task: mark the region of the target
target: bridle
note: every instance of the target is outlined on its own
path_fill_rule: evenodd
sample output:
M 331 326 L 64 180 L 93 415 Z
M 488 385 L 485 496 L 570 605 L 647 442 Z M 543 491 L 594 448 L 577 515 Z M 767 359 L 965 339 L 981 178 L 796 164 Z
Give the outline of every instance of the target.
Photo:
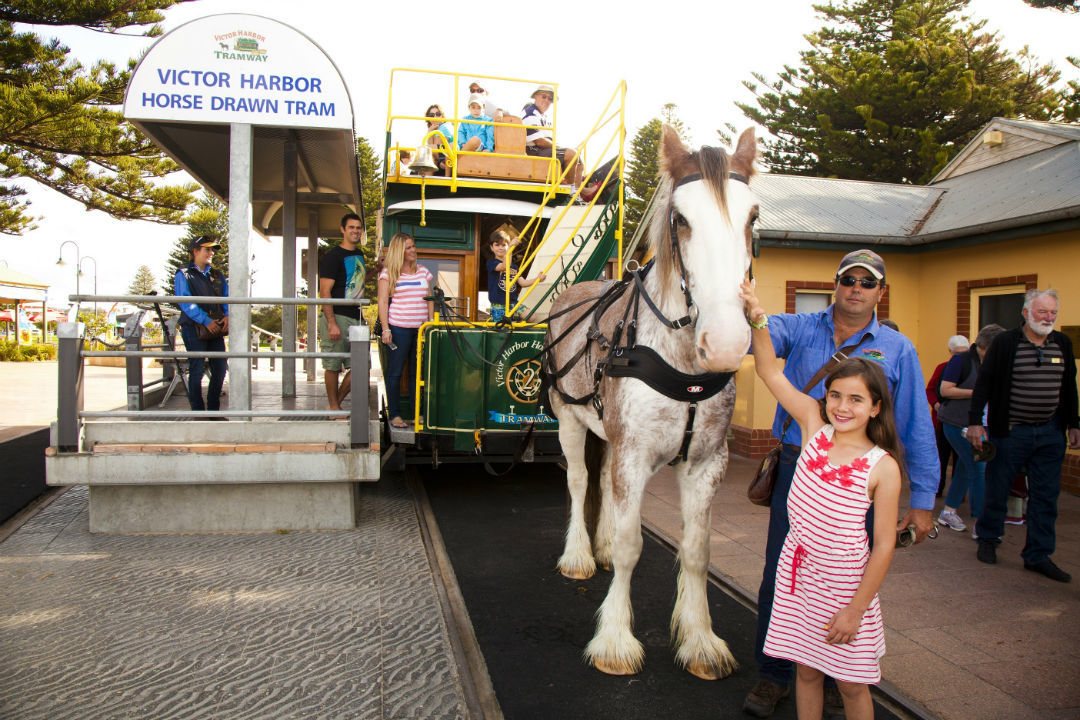
M 669 234 L 673 257 L 676 261 L 680 275 L 680 289 L 684 296 L 688 314 L 675 320 L 667 319 L 646 292 L 638 274 L 641 270 L 635 269 L 631 273 L 637 286 L 648 306 L 662 323 L 675 330 L 685 327 L 695 327 L 699 313 L 691 292 L 687 278 L 687 273 L 678 236 L 678 225 L 683 216 L 676 210 L 673 198 L 669 214 Z M 685 184 L 701 180 L 701 173 L 692 173 L 681 178 L 672 185 L 672 197 L 676 189 Z M 728 173 L 728 177 L 732 180 L 749 185 L 749 178 L 733 171 Z M 753 281 L 752 254 L 749 269 L 749 279 Z

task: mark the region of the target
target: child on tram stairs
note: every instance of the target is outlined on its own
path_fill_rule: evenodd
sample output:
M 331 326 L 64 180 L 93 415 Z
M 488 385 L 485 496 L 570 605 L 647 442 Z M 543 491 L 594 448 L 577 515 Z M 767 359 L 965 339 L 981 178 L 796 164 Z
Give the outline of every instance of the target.
M 486 264 L 488 276 L 488 293 L 491 306 L 490 315 L 492 322 L 498 322 L 504 318 L 507 307 L 506 278 L 506 254 L 520 243 L 519 238 L 511 239 L 509 233 L 501 229 L 496 229 L 489 238 L 490 247 L 493 257 L 487 260 Z M 532 280 L 519 276 L 513 281 L 508 303 L 511 308 L 517 303 L 518 288 L 530 286 L 537 282 L 543 282 L 548 277 L 542 272 Z M 511 260 L 510 271 L 511 278 L 518 273 L 519 266 Z
M 779 367 L 767 325 L 769 321 L 756 296 L 754 281 L 741 284 L 751 326 L 756 370 L 774 396 L 799 425 L 805 440 L 788 499 L 790 530 L 782 549 L 776 577 L 776 594 L 764 648 L 766 655 L 789 659 L 797 664 L 796 699 L 799 720 L 818 720 L 822 717 L 824 676 L 836 678 L 849 720 L 869 720 L 875 714 L 868 686 L 881 680 L 879 661 L 885 650 L 883 621 L 877 593 L 890 566 L 896 542 L 896 530 L 903 463 L 886 376 L 877 363 L 861 357 L 844 360 L 825 378 L 826 398 L 816 401 L 791 384 Z M 866 514 L 872 504 L 874 513 L 872 552 L 866 534 Z
M 480 123 L 493 122 L 493 117 L 483 114 L 484 99 L 481 95 L 475 94 L 470 96 L 468 106 L 471 122 L 466 120 L 459 123 L 457 138 L 458 150 L 473 152 L 494 152 L 494 126 Z

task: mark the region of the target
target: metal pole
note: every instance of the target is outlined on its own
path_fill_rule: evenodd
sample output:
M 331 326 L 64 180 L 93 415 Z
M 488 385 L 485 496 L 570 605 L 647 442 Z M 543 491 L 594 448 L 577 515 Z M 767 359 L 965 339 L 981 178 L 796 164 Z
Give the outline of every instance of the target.
M 77 322 L 59 322 L 57 328 L 58 356 L 58 396 L 56 445 L 59 450 L 67 452 L 79 452 L 81 429 L 79 415 L 83 409 L 83 364 L 81 355 L 85 325 Z
M 127 410 L 141 410 L 145 408 L 143 393 L 143 372 L 142 357 L 126 356 Z M 124 329 L 125 351 L 140 351 L 142 330 L 140 323 L 143 312 L 139 311 L 129 316 Z
M 370 330 L 366 325 L 360 324 L 349 327 L 350 359 L 352 377 L 350 426 L 351 444 L 355 446 L 369 444 L 369 420 L 368 416 L 369 396 L 370 356 L 371 351 Z
M 282 297 L 296 297 L 296 241 L 297 145 L 294 134 L 290 133 L 284 143 L 283 184 L 283 213 L 282 218 L 283 258 Z M 287 352 L 296 350 L 297 320 L 296 306 L 282 306 L 282 349 Z M 291 358 L 282 358 L 282 397 L 296 397 L 296 385 L 295 360 Z
M 230 127 L 229 190 L 229 297 L 250 297 L 249 285 L 250 277 L 250 255 L 249 240 L 252 224 L 252 216 L 253 126 L 245 123 L 232 123 Z M 231 408 L 243 410 L 251 409 L 251 378 L 250 363 L 245 359 L 236 357 L 229 360 L 229 404 Z M 250 304 L 230 305 L 230 335 L 234 338 L 239 338 L 242 349 L 250 337 L 251 313 Z
M 317 207 L 308 205 L 308 240 L 306 276 L 309 297 L 314 298 L 318 296 L 319 283 L 318 276 L 318 238 L 319 216 Z M 310 302 L 307 307 L 307 330 L 306 335 L 307 351 L 314 352 L 317 348 L 318 339 L 317 335 L 319 306 Z M 316 359 L 308 358 L 305 362 L 308 383 L 316 380 Z

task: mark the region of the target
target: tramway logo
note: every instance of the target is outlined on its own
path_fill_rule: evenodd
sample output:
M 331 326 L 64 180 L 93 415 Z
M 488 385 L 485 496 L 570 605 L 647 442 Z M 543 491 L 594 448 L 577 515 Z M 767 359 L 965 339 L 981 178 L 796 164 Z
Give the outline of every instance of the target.
M 541 382 L 541 365 L 537 355 L 543 347 L 542 338 L 523 340 L 509 344 L 500 355 L 495 365 L 495 384 L 504 388 L 514 402 L 525 404 L 535 404 L 538 400 Z
M 242 29 L 222 34 L 214 34 L 213 38 L 218 46 L 213 52 L 215 57 L 220 60 L 234 60 L 264 62 L 269 58 L 268 51 L 259 44 L 267 42 L 265 37 L 252 31 Z

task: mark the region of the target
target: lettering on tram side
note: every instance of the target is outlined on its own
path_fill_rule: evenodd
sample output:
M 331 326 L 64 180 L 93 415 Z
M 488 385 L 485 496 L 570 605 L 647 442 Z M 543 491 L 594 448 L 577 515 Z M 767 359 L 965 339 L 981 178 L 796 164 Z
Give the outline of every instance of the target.
M 537 337 L 511 343 L 503 349 L 495 364 L 494 371 L 495 386 L 505 392 L 505 399 L 508 404 L 508 413 L 497 410 L 489 410 L 489 421 L 502 424 L 553 424 L 557 421 L 545 412 L 545 407 L 530 407 L 521 413 L 516 411 L 516 405 L 536 406 L 539 399 L 541 380 L 539 353 L 543 347 L 543 337 Z M 488 397 L 492 402 L 497 402 L 497 392 Z

